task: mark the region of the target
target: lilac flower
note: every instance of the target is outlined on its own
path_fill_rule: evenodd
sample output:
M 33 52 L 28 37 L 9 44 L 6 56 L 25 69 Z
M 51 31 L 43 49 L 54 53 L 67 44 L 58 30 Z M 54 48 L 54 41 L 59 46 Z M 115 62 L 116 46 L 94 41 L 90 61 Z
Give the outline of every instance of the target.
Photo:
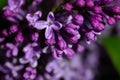
M 3 9 L 7 9 L 10 10 L 14 12 L 18 12 L 20 7 L 24 4 L 24 0 L 17 0 L 19 1 L 12 0 L 8 0 L 8 6 L 7 6 Z
M 55 21 L 55 18 L 53 12 L 49 12 L 48 16 L 47 17 L 47 21 L 44 21 L 40 20 L 42 21 L 37 21 L 34 26 L 36 29 L 41 30 L 46 28 L 45 33 L 45 38 L 48 39 L 49 39 L 54 35 L 53 30 L 56 30 L 57 31 L 61 29 L 62 28 L 62 24 L 57 21 Z
M 39 37 L 39 35 L 36 31 L 36 33 L 33 33 L 31 37 L 32 39 L 32 41 L 38 41 Z
M 28 80 L 29 79 L 30 80 L 34 80 L 36 76 L 37 71 L 35 71 L 37 70 L 31 67 L 27 67 L 26 70 L 26 71 L 23 75 L 24 78 Z
M 14 0 L 8 0 L 8 6 L 7 6 L 3 8 L 5 16 L 6 16 L 8 20 L 15 22 L 17 22 L 15 18 L 14 17 L 18 18 L 18 19 L 22 20 L 25 13 L 21 8 L 22 4 L 23 5 L 25 1 L 23 0 L 16 0 L 18 1 Z
M 6 46 L 6 47 L 10 49 L 8 51 L 7 49 L 6 55 L 7 57 L 16 56 L 18 55 L 18 51 L 19 51 L 16 45 L 15 45 L 11 43 L 7 43 Z
M 86 38 L 86 42 L 89 44 L 90 44 L 92 40 L 93 40 L 93 41 L 97 39 L 96 35 L 99 34 L 101 34 L 96 32 L 92 30 L 91 31 L 85 34 Z
M 30 25 L 34 26 L 35 24 L 42 15 L 42 12 L 40 11 L 38 11 L 33 14 L 33 15 L 29 13 L 29 14 L 26 15 L 26 19 L 28 20 L 29 24 Z
M 92 43 L 90 46 L 88 45 L 93 41 L 97 40 L 97 35 L 99 35 L 105 28 L 105 24 L 113 25 L 119 18 L 120 20 L 120 4 L 119 0 L 66 0 L 33 0 L 29 1 L 25 0 L 8 0 L 8 5 L 3 8 L 3 14 L 1 11 L 1 15 L 5 14 L 3 15 L 5 16 L 0 16 L 0 25 L 4 25 L 1 27 L 0 34 L 0 59 L 1 57 L 0 66 L 0 72 L 5 75 L 0 75 L 0 79 L 5 80 L 18 80 L 18 78 L 27 80 L 62 80 L 60 79 L 69 80 L 93 80 L 94 74 L 95 74 L 93 70 L 95 69 L 97 65 L 98 55 L 94 55 L 96 54 L 98 49 Z M 79 54 L 77 53 L 83 53 L 83 52 L 88 54 Z M 83 55 L 87 56 L 83 60 Z M 55 12 L 49 12 L 51 10 Z M 84 42 L 88 43 L 88 44 L 84 44 Z M 87 52 L 83 51 L 87 49 Z M 49 5 L 49 4 L 53 4 L 54 5 Z M 5 21 L 6 25 L 4 23 Z M 45 39 L 44 37 L 45 34 Z
M 5 65 L 7 67 L 11 70 L 11 72 L 15 78 L 16 77 L 18 76 L 18 70 L 19 72 L 22 68 L 23 70 L 23 65 L 15 66 L 11 63 L 10 62 L 6 62 Z
M 36 67 L 38 64 L 37 60 L 41 57 L 40 56 L 41 51 L 39 50 L 35 50 L 35 47 L 37 49 L 38 48 L 38 44 L 34 43 L 30 44 L 28 44 L 28 45 L 24 47 L 23 52 L 24 50 L 25 56 L 22 58 L 20 58 L 20 63 L 24 64 L 29 63 L 31 63 L 29 64 L 33 67 Z

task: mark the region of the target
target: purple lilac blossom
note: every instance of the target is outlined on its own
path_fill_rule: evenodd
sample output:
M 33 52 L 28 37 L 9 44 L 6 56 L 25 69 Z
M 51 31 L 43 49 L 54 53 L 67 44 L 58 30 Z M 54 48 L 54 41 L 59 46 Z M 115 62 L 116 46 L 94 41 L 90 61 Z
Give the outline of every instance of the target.
M 4 16 L 2 17 L 0 16 L 1 20 L 0 27 L 0 59 L 1 57 L 0 64 L 0 72 L 2 75 L 0 74 L 0 79 L 5 80 L 58 80 L 62 79 L 67 80 L 92 80 L 95 75 L 94 71 L 92 70 L 97 67 L 97 63 L 98 57 L 96 46 L 94 43 L 97 39 L 97 36 L 101 34 L 105 29 L 106 31 L 106 25 L 110 25 L 113 26 L 120 18 L 120 1 L 118 0 L 62 0 L 33 0 L 29 1 L 25 0 L 8 0 L 8 5 L 3 8 L 3 13 L 0 13 Z M 88 49 L 88 54 L 84 61 L 83 56 L 86 52 L 83 51 L 87 49 Z
M 53 30 L 53 29 L 57 31 L 62 28 L 62 24 L 56 21 L 55 22 L 55 18 L 53 12 L 50 12 L 47 17 L 47 21 L 44 21 L 40 20 L 42 21 L 38 21 L 34 24 L 36 25 L 33 25 L 36 29 L 41 30 L 45 28 L 46 28 L 45 33 L 45 38 L 48 39 L 49 39 L 54 35 Z
M 18 1 L 14 0 L 8 0 L 8 6 L 7 6 L 3 8 L 5 16 L 6 16 L 8 20 L 15 22 L 17 22 L 15 18 L 20 19 L 18 20 L 22 20 L 24 15 L 25 15 L 25 12 L 20 8 L 24 5 L 25 1 L 26 0 L 16 0 Z

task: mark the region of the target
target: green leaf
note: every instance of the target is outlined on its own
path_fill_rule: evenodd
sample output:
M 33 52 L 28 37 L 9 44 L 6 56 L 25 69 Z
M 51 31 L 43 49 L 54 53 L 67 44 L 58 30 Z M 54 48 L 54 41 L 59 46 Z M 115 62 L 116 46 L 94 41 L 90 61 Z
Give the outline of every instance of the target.
M 7 0 L 0 0 L 0 10 L 2 10 L 2 9 L 6 4 L 7 6 Z
M 113 63 L 116 69 L 119 73 L 120 75 L 120 38 L 116 37 L 106 37 L 108 38 L 103 38 L 102 40 L 104 44 L 105 48 L 106 48 Z

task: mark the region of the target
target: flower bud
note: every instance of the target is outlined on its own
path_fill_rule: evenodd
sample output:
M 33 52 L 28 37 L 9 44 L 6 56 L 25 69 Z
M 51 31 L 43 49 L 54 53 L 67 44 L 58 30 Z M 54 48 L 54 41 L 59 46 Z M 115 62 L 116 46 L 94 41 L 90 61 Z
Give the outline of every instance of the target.
M 74 57 L 72 56 L 76 53 L 70 48 L 68 48 L 64 50 L 65 55 L 67 55 L 69 57 Z
M 14 25 L 10 27 L 10 32 L 13 33 L 14 33 L 18 31 L 18 26 L 16 25 Z
M 85 1 L 83 0 L 77 0 L 76 5 L 80 7 L 84 7 L 85 5 Z
M 94 42 L 97 38 L 94 32 L 93 31 L 89 31 L 91 32 L 87 32 L 85 35 L 86 37 L 86 41 L 89 45 L 93 39 Z
M 119 19 L 120 21 L 120 15 L 114 15 L 114 16 L 115 19 Z
M 115 24 L 116 21 L 115 20 L 113 17 L 109 17 L 107 20 L 107 23 L 111 25 Z
M 75 23 L 75 24 L 80 25 L 82 25 L 84 21 L 84 17 L 83 16 L 79 14 L 75 14 L 74 19 L 73 19 Z
M 19 43 L 23 42 L 24 38 L 22 34 L 23 33 L 18 33 L 16 37 L 15 38 L 16 42 L 21 42 Z
M 66 3 L 64 7 L 65 10 L 70 11 L 71 11 L 73 7 L 72 4 L 68 3 Z
M 46 44 L 49 45 L 51 45 L 55 43 L 55 40 L 53 35 L 51 38 L 46 40 Z
M 58 35 L 58 41 L 56 45 L 57 48 L 61 50 L 64 50 L 67 46 L 66 42 L 65 41 L 62 37 L 63 36 Z
M 118 6 L 113 6 L 112 9 L 112 11 L 118 14 L 120 14 L 120 7 Z
M 53 57 L 57 59 L 61 59 L 63 51 L 58 50 L 55 48 L 52 49 Z
M 104 21 L 103 20 L 101 15 L 97 14 L 93 17 L 100 22 Z
M 86 0 L 86 6 L 91 8 L 92 7 L 94 6 L 94 1 L 92 0 Z
M 94 12 L 97 13 L 102 13 L 102 8 L 99 6 L 95 6 L 93 9 Z
M 78 29 L 81 27 L 72 23 L 70 23 L 66 25 L 67 28 Z
M 70 44 L 71 43 L 77 43 L 79 38 L 81 38 L 76 35 L 72 37 L 69 39 Z
M 76 35 L 80 33 L 76 30 L 71 28 L 66 27 L 68 28 L 65 28 L 67 33 L 74 35 Z

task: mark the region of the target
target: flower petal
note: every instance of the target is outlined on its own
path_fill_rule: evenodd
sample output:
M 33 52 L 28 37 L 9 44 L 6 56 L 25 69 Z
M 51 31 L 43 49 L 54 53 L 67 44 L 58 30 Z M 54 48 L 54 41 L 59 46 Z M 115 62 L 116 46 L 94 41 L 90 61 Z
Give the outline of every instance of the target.
M 37 60 L 32 60 L 30 63 L 30 64 L 32 67 L 36 67 L 38 64 Z
M 15 9 L 17 7 L 16 3 L 17 5 L 17 1 L 13 0 L 8 0 L 8 4 L 11 9 Z
M 16 46 L 12 51 L 12 55 L 15 56 L 19 55 L 18 54 L 18 48 Z
M 46 39 L 50 39 L 53 35 L 53 31 L 51 27 L 47 27 L 45 31 L 45 37 Z
M 53 57 L 57 59 L 62 59 L 62 55 L 63 51 L 57 50 L 55 47 L 53 50 L 52 48 Z
M 28 60 L 24 58 L 20 58 L 19 61 L 21 64 L 25 64 L 29 62 Z
M 42 16 L 42 12 L 40 11 L 35 12 L 35 15 L 38 15 L 40 18 Z
M 47 17 L 47 22 L 51 22 L 52 23 L 55 19 L 53 12 L 49 12 L 48 16 Z
M 37 21 L 34 26 L 36 29 L 41 30 L 47 27 L 48 26 L 46 21 Z
M 71 14 L 67 19 L 67 24 L 71 23 L 73 18 Z
M 55 23 L 50 26 L 55 30 L 60 30 L 62 28 L 62 24 L 56 21 L 57 22 L 53 22 Z
M 25 55 L 25 59 L 29 59 L 28 60 L 32 58 L 33 56 L 33 50 L 32 49 L 28 49 L 30 50 L 26 52 Z
M 70 48 L 68 48 L 64 50 L 64 53 L 70 58 L 71 56 L 72 58 L 75 52 Z

